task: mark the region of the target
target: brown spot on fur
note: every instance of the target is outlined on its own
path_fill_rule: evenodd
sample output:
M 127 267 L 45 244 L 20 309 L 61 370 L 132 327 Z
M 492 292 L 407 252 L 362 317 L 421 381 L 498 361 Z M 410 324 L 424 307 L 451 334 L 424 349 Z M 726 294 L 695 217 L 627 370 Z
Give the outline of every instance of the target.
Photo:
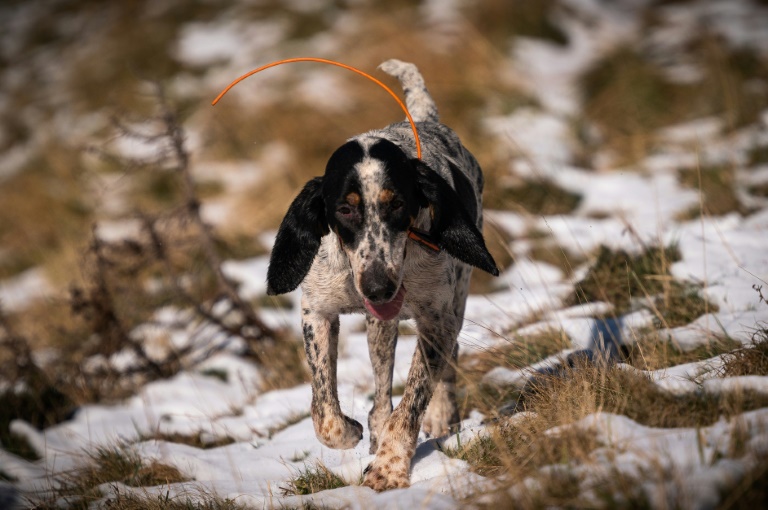
M 352 206 L 356 206 L 360 203 L 361 199 L 360 195 L 358 193 L 352 192 L 345 197 L 347 203 Z
M 391 459 L 390 459 L 392 463 L 397 463 L 401 461 L 402 460 L 400 456 L 396 456 Z
M 379 201 L 383 203 L 388 203 L 392 201 L 394 197 L 394 192 L 389 189 L 385 189 L 380 192 L 379 197 Z

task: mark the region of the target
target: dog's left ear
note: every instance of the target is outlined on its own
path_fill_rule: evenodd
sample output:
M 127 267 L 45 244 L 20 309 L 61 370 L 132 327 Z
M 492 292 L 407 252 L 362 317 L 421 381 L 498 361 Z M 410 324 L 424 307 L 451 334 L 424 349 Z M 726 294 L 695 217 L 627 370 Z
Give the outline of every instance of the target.
M 325 206 L 322 196 L 322 178 L 318 177 L 309 181 L 291 204 L 279 228 L 271 255 L 267 275 L 267 295 L 274 295 L 286 293 L 295 289 L 305 278 L 320 247 L 321 238 L 330 231 L 325 216 Z
M 495 276 L 499 276 L 499 271 L 493 258 L 486 246 L 483 237 L 470 216 L 456 191 L 438 174 L 420 160 L 414 159 L 411 161 L 417 173 L 417 181 L 420 193 L 429 205 L 432 212 L 432 225 L 430 233 L 438 242 L 441 248 L 445 250 L 456 259 L 483 270 Z

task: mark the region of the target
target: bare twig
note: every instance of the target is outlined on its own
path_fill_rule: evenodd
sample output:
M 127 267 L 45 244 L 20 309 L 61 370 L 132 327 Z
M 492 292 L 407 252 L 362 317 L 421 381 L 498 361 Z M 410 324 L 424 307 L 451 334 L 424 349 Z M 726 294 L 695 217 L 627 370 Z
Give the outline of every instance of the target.
M 219 287 L 226 295 L 229 300 L 243 313 L 248 324 L 255 327 L 258 331 L 255 336 L 256 340 L 276 336 L 276 332 L 262 321 L 255 312 L 250 304 L 241 299 L 234 286 L 224 275 L 220 258 L 213 243 L 214 235 L 210 227 L 202 218 L 200 214 L 200 203 L 196 194 L 194 181 L 191 174 L 189 163 L 189 156 L 184 143 L 184 134 L 175 114 L 168 105 L 162 88 L 158 85 L 156 89 L 166 136 L 171 140 L 177 171 L 181 177 L 185 202 L 189 216 L 201 232 L 200 241 L 209 266 L 213 271 Z

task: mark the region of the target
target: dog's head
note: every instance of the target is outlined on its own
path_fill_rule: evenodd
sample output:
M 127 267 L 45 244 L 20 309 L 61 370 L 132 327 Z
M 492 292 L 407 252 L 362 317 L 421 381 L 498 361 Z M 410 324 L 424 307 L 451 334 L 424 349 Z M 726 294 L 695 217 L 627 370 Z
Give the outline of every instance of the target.
M 498 270 L 475 224 L 474 201 L 470 212 L 456 193 L 445 180 L 419 160 L 409 159 L 403 151 L 392 142 L 380 138 L 363 142 L 354 139 L 341 147 L 330 158 L 324 176 L 310 180 L 291 205 L 279 229 L 271 257 L 267 279 L 269 294 L 281 294 L 295 289 L 306 276 L 318 251 L 323 236 L 333 231 L 349 260 L 356 289 L 373 315 L 381 319 L 392 319 L 399 312 L 405 293 L 402 283 L 404 262 L 408 233 L 422 209 L 429 209 L 431 220 L 430 236 L 453 257 L 498 276 Z

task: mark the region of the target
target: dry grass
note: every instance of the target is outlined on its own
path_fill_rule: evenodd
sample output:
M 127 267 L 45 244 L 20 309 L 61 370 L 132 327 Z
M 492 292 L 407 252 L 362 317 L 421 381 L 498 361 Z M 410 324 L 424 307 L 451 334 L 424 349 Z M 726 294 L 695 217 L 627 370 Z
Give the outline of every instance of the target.
M 261 342 L 258 347 L 258 357 L 265 362 L 263 366 L 264 378 L 262 390 L 267 391 L 276 389 L 293 387 L 310 381 L 310 375 L 304 352 L 303 343 L 297 339 L 286 338 L 273 342 L 269 341 Z
M 167 494 L 163 495 L 141 494 L 131 493 L 127 494 L 120 494 L 106 499 L 105 503 L 110 509 L 119 510 L 246 510 L 251 507 L 241 504 L 234 500 L 203 493 L 193 496 L 186 495 L 177 497 L 171 497 Z
M 547 216 L 552 215 L 564 215 L 573 212 L 579 205 L 581 197 L 577 194 L 565 190 L 548 180 L 524 180 L 513 185 L 504 186 L 493 180 L 497 176 L 491 175 L 488 184 L 483 206 L 490 209 L 513 210 L 521 210 L 531 214 Z
M 579 506 L 580 480 L 573 475 L 570 468 L 592 462 L 591 452 L 602 445 L 591 431 L 574 427 L 561 427 L 556 434 L 549 433 L 553 428 L 571 424 L 589 415 L 599 412 L 622 414 L 643 425 L 664 428 L 709 426 L 721 419 L 729 419 L 747 411 L 768 406 L 768 396 L 740 391 L 719 395 L 697 393 L 677 397 L 665 392 L 644 376 L 612 366 L 596 366 L 584 361 L 578 361 L 555 375 L 538 377 L 530 389 L 521 395 L 519 409 L 533 412 L 522 417 L 497 419 L 488 436 L 445 453 L 468 461 L 474 471 L 484 476 L 495 477 L 505 487 L 530 477 L 541 484 L 539 488 L 524 491 L 515 498 L 515 507 L 540 508 L 542 503 L 546 505 Z M 618 492 L 621 496 L 642 501 L 641 495 L 632 490 L 632 481 L 611 479 L 603 489 L 603 497 L 610 501 Z M 560 475 L 556 466 L 567 468 Z
M 317 461 L 313 466 L 305 466 L 305 469 L 299 472 L 297 476 L 291 480 L 285 485 L 280 487 L 283 496 L 303 495 L 312 494 L 318 492 L 347 486 L 349 484 L 335 474 L 321 462 Z
M 134 487 L 164 485 L 188 480 L 175 468 L 155 461 L 147 464 L 135 453 L 126 448 L 118 447 L 101 447 L 94 453 L 89 454 L 91 463 L 77 471 L 73 478 L 76 479 L 79 487 L 90 488 L 109 482 L 120 482 L 126 485 Z
M 588 117 L 598 125 L 605 140 L 605 145 L 620 156 L 619 164 L 639 160 L 651 150 L 657 142 L 655 131 L 665 126 L 711 115 L 720 115 L 725 119 L 727 128 L 732 129 L 755 121 L 757 114 L 768 105 L 768 96 L 763 89 L 749 85 L 756 80 L 765 80 L 768 75 L 768 61 L 750 49 L 733 50 L 720 38 L 702 29 L 697 38 L 683 49 L 688 59 L 701 68 L 702 80 L 691 84 L 676 83 L 666 77 L 662 69 L 653 63 L 650 55 L 629 47 L 620 48 L 597 63 L 584 75 L 582 83 L 585 94 L 585 111 Z M 658 21 L 652 16 L 647 16 L 648 30 Z
M 553 239 L 547 237 L 533 240 L 531 247 L 528 252 L 528 256 L 531 260 L 543 262 L 559 268 L 567 278 L 573 274 L 574 269 L 584 262 L 584 258 L 563 247 L 556 244 Z
M 727 338 L 713 337 L 710 342 L 687 351 L 683 351 L 677 346 L 666 338 L 662 338 L 657 331 L 641 331 L 636 342 L 626 346 L 627 350 L 624 362 L 641 370 L 657 370 L 687 363 L 708 359 L 725 353 L 729 353 L 740 346 L 740 342 Z
M 670 265 L 680 259 L 681 254 L 675 245 L 663 248 L 647 247 L 640 253 L 632 255 L 622 250 L 613 251 L 604 246 L 599 248 L 594 262 L 583 279 L 576 284 L 574 292 L 566 298 L 566 303 L 573 305 L 598 301 L 608 302 L 614 305 L 614 314 L 620 315 L 637 307 L 647 308 L 655 315 L 659 327 L 674 327 L 687 324 L 706 313 L 717 311 L 717 307 L 709 302 L 701 295 L 697 286 L 674 280 L 670 273 Z
M 570 305 L 598 301 L 613 303 L 617 309 L 617 313 L 628 309 L 632 298 L 655 294 L 663 290 L 663 277 L 669 276 L 669 266 L 674 262 L 680 260 L 680 252 L 674 247 L 661 249 L 651 248 L 637 255 L 631 255 L 622 250 L 613 251 L 602 245 L 598 251 L 595 261 L 584 278 L 576 284 L 575 292 L 566 300 Z
M 727 377 L 749 375 L 755 375 L 768 376 L 768 329 L 763 328 L 755 332 L 752 344 L 748 347 L 733 350 L 726 358 L 723 370 L 723 376 Z
M 146 491 L 139 491 L 123 492 L 116 490 L 109 496 L 99 500 L 99 507 L 117 510 L 246 510 L 253 507 L 246 506 L 228 498 L 223 498 L 209 493 L 201 489 L 193 489 L 184 494 L 172 497 L 168 491 L 163 494 L 152 494 Z M 45 501 L 43 502 L 35 502 L 33 507 L 37 510 L 53 510 L 62 507 L 62 501 Z M 65 507 L 74 510 L 86 510 L 93 507 L 88 505 L 87 501 L 82 500 L 74 501 L 68 500 Z
M 654 130 L 689 117 L 690 112 L 685 111 L 686 100 L 692 93 L 692 87 L 674 84 L 664 79 L 661 72 L 632 48 L 620 48 L 599 62 L 583 76 L 582 83 L 585 96 L 585 114 L 596 123 L 605 138 L 606 145 L 622 157 L 622 162 L 639 160 L 647 153 L 654 141 Z
M 572 346 L 569 339 L 562 331 L 553 330 L 548 332 L 526 337 L 520 337 L 496 347 L 472 353 L 463 352 L 459 361 L 457 397 L 462 417 L 466 417 L 472 409 L 476 409 L 489 416 L 496 415 L 501 406 L 517 399 L 519 395 L 519 391 L 482 384 L 482 377 L 492 369 L 500 366 L 513 369 L 522 369 Z
M 696 206 L 691 210 L 683 214 L 679 219 L 691 219 L 702 215 L 715 216 L 723 215 L 734 212 L 744 215 L 750 212 L 739 200 L 735 191 L 735 169 L 728 165 L 697 168 L 686 168 L 679 171 L 679 180 L 685 186 L 699 190 L 701 194 L 701 204 Z
M 503 0 L 484 0 L 465 8 L 465 14 L 474 25 L 497 47 L 502 51 L 506 50 L 511 35 L 537 38 L 564 45 L 568 42 L 566 34 L 553 21 L 553 13 L 561 8 L 559 0 L 546 0 L 535 2 L 510 2 Z
M 17 174 L 3 181 L 0 187 L 0 241 L 4 253 L 0 260 L 0 279 L 7 278 L 29 268 L 40 265 L 46 266 L 52 275 L 77 274 L 72 269 L 76 267 L 77 255 L 84 248 L 93 215 L 92 207 L 88 202 L 82 180 L 83 175 L 78 157 L 67 148 L 52 142 L 42 149 L 41 154 L 30 162 Z
M 737 510 L 753 510 L 757 508 L 765 508 L 768 503 L 768 461 L 763 458 L 754 469 L 747 473 L 740 483 L 735 486 L 728 494 L 725 494 L 717 509 L 724 510 L 728 509 Z
M 66 507 L 85 510 L 105 497 L 99 488 L 102 484 L 119 483 L 132 487 L 145 487 L 170 484 L 187 481 L 176 468 L 156 461 L 144 463 L 136 453 L 124 447 L 102 447 L 90 454 L 86 464 L 63 476 L 60 481 L 61 485 L 56 495 L 51 499 L 35 502 L 34 508 L 45 509 L 59 508 L 66 500 Z M 117 501 L 102 501 L 111 508 L 126 509 L 140 508 L 136 503 L 137 499 L 143 499 L 136 496 L 117 497 Z M 150 505 L 142 508 L 168 508 L 160 505 L 155 506 Z M 110 506 L 121 501 L 126 506 Z M 148 496 L 147 503 L 154 499 Z M 180 508 L 197 508 L 193 506 Z

